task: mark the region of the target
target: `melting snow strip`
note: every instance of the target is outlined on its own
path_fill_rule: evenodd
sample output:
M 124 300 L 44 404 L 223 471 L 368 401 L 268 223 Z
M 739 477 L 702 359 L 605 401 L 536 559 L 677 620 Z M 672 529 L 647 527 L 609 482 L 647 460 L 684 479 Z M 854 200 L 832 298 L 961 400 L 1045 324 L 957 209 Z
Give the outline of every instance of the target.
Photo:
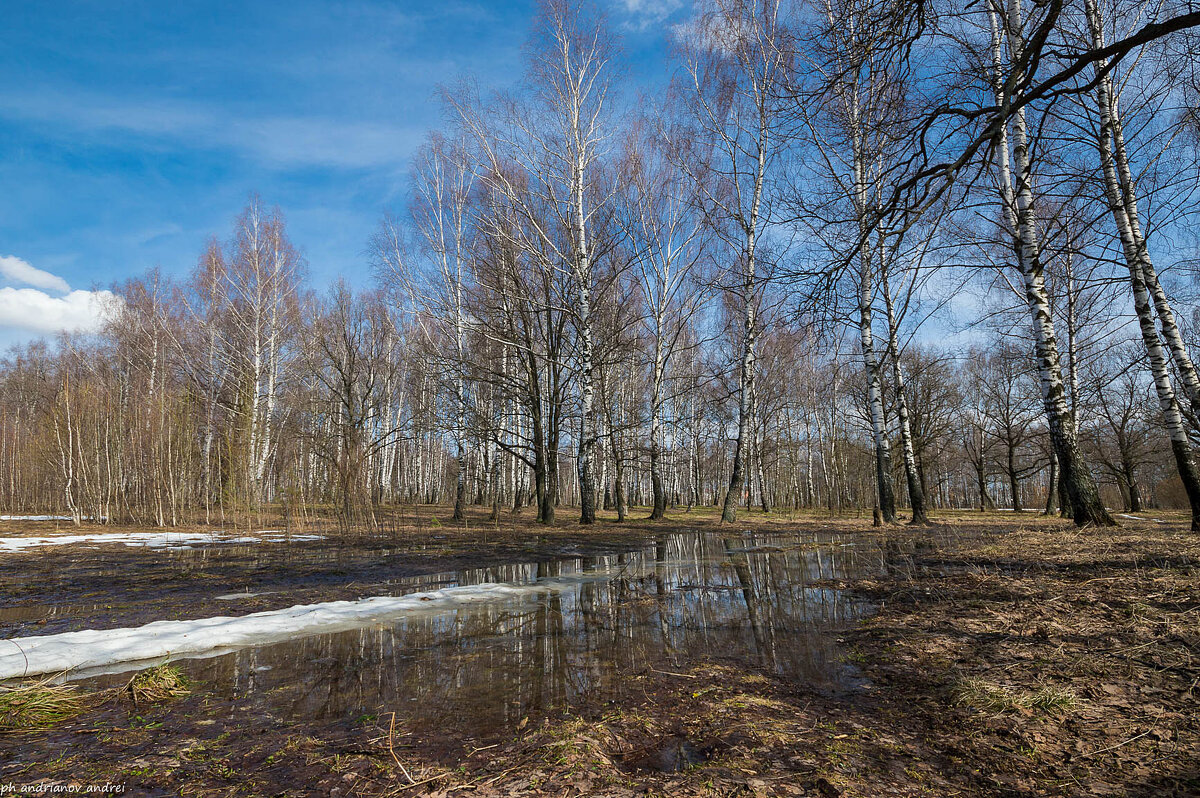
M 51 515 L 0 515 L 0 521 L 73 521 L 73 516 Z M 90 520 L 90 518 L 86 518 L 82 520 Z
M 174 533 L 170 532 L 152 533 L 108 533 L 6 538 L 0 538 L 0 552 L 15 552 L 38 547 L 87 543 L 121 544 L 130 547 L 141 547 L 161 549 L 190 548 L 194 545 L 211 544 L 249 544 L 283 542 L 290 541 L 295 542 L 321 540 L 324 536 L 314 535 L 296 535 L 288 536 L 278 531 L 266 531 L 247 536 L 233 537 L 222 537 L 220 533 Z
M 561 591 L 580 582 L 609 578 L 600 573 L 572 578 L 549 579 L 529 584 L 485 583 L 396 596 L 380 596 L 351 601 L 336 601 L 262 612 L 236 617 L 223 616 L 191 620 L 153 622 L 140 627 L 82 631 L 0 640 L 0 680 L 51 673 L 93 671 L 122 663 L 154 663 L 170 658 L 202 657 L 241 648 L 266 645 L 300 637 L 360 628 L 419 612 L 448 610 L 465 605 L 504 601 L 550 591 Z

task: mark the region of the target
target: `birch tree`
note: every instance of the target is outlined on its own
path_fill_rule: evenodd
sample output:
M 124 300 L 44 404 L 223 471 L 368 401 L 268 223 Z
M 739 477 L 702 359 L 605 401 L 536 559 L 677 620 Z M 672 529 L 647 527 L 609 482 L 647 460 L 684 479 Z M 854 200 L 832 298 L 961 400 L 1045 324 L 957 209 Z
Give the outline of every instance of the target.
M 309 331 L 307 356 L 309 369 L 325 390 L 323 396 L 331 400 L 331 433 L 319 450 L 324 451 L 336 476 L 336 494 L 342 520 L 348 526 L 362 517 L 374 522 L 367 467 L 371 457 L 385 447 L 398 432 L 387 420 L 390 398 L 382 390 L 394 375 L 399 361 L 397 328 L 379 295 L 355 296 L 344 282 L 338 281 L 325 304 L 316 309 L 316 317 Z
M 232 327 L 229 356 L 235 359 L 241 386 L 240 413 L 246 438 L 245 452 L 248 480 L 255 502 L 270 499 L 265 479 L 273 450 L 273 440 L 282 371 L 295 327 L 296 288 L 301 267 L 301 257 L 288 239 L 281 211 L 265 211 L 258 197 L 254 197 L 235 223 L 235 235 L 222 279 L 222 293 Z
M 1034 173 L 1025 106 L 1022 102 L 996 129 L 993 149 L 998 175 L 1001 212 L 1012 239 L 1013 258 L 1023 283 L 1026 304 L 1031 317 L 1040 388 L 1054 451 L 1058 461 L 1065 495 L 1071 505 L 1073 518 L 1078 525 L 1114 525 L 1113 520 L 1101 501 L 1095 483 L 1080 454 L 1063 383 L 1058 346 L 1046 288 L 1035 206 Z M 1005 77 L 1009 75 L 1008 64 L 1025 64 L 1027 56 L 1024 12 L 1020 0 L 1008 0 L 1003 7 L 998 0 L 989 0 L 987 12 L 991 36 L 992 85 L 997 105 L 1003 106 L 1016 100 Z
M 626 188 L 626 218 L 622 221 L 633 246 L 636 277 L 645 306 L 643 324 L 650 342 L 649 365 L 648 449 L 652 499 L 650 521 L 664 518 L 667 500 L 663 471 L 663 439 L 669 386 L 668 378 L 675 354 L 688 343 L 685 333 L 708 295 L 697 279 L 705 239 L 703 223 L 695 212 L 694 191 L 687 176 L 663 150 L 668 144 L 667 138 L 650 132 L 634 140 L 626 159 L 622 183 Z
M 1167 356 L 1154 323 L 1155 309 L 1178 374 L 1193 405 L 1200 399 L 1200 383 L 1189 353 L 1176 324 L 1172 307 L 1155 274 L 1139 214 L 1138 201 L 1128 157 L 1117 91 L 1105 58 L 1095 62 L 1095 104 L 1100 124 L 1096 141 L 1108 206 L 1117 230 L 1129 275 L 1135 313 L 1173 455 L 1191 507 L 1193 532 L 1200 532 L 1200 481 L 1180 406 L 1171 378 Z M 1105 21 L 1102 16 L 1098 0 L 1083 0 L 1092 49 L 1101 50 L 1106 46 Z
M 794 112 L 809 141 L 812 154 L 809 168 L 826 187 L 816 191 L 803 187 L 793 192 L 794 217 L 829 249 L 834 264 L 845 264 L 855 302 L 854 317 L 866 379 L 868 417 L 874 445 L 877 505 L 884 523 L 896 521 L 890 438 L 885 415 L 883 362 L 894 346 L 896 314 L 892 294 L 886 295 L 888 335 L 882 347 L 874 341 L 874 308 L 880 284 L 895 259 L 890 233 L 879 214 L 888 169 L 900 137 L 894 127 L 902 109 L 903 88 L 886 39 L 889 30 L 877 24 L 880 18 L 856 0 L 821 0 L 813 11 L 822 21 L 814 25 L 807 41 L 806 68 L 789 87 L 794 99 Z M 924 504 L 916 474 L 897 358 L 892 358 L 899 407 L 905 468 L 914 508 L 914 522 L 924 522 Z M 816 281 L 816 301 L 837 301 L 826 288 L 841 276 L 836 266 Z
M 614 49 L 603 19 L 597 13 L 578 10 L 565 0 L 548 0 L 540 7 L 529 51 L 528 77 L 532 101 L 527 107 L 512 99 L 503 101 L 504 115 L 490 128 L 485 118 L 460 100 L 450 99 L 467 129 L 473 133 L 486 163 L 481 179 L 505 196 L 508 203 L 523 217 L 522 226 L 532 237 L 521 242 L 528 250 L 551 255 L 550 267 L 564 271 L 570 278 L 571 294 L 563 298 L 575 323 L 575 379 L 579 411 L 577 459 L 581 498 L 581 523 L 592 524 L 596 516 L 596 351 L 594 307 L 598 295 L 593 225 L 598 214 L 608 212 L 613 189 L 604 183 L 602 163 L 609 145 L 609 94 L 614 68 Z
M 476 178 L 475 166 L 463 144 L 434 133 L 416 157 L 412 178 L 413 189 L 410 208 L 423 262 L 418 263 L 406 251 L 403 231 L 394 219 L 387 219 L 372 243 L 376 266 L 409 308 L 416 325 L 435 356 L 453 406 L 450 428 L 457 468 L 452 519 L 464 521 L 467 497 L 469 415 L 473 404 L 468 385 L 467 337 L 471 318 L 467 303 L 475 226 L 471 218 L 471 196 Z
M 493 439 L 494 443 L 530 470 L 537 504 L 537 521 L 552 525 L 559 500 L 559 452 L 570 380 L 566 364 L 570 317 L 559 298 L 566 295 L 565 272 L 548 266 L 555 253 L 538 246 L 539 236 L 525 228 L 533 224 L 521 208 L 510 201 L 508 192 L 521 185 L 516 176 L 498 178 L 508 185 L 505 190 L 488 186 L 492 181 L 485 181 L 486 209 L 479 216 L 482 233 L 478 239 L 476 289 L 472 307 L 488 337 L 501 348 L 502 356 L 478 360 L 473 366 L 480 379 L 496 387 L 513 408 L 511 424 Z M 523 200 L 531 207 L 532 198 Z
M 683 92 L 694 124 L 685 132 L 690 141 L 676 143 L 679 162 L 700 189 L 702 208 L 714 231 L 728 248 L 728 260 L 733 264 L 724 286 L 741 318 L 737 334 L 738 375 L 736 391 L 738 400 L 737 429 L 728 486 L 723 500 L 722 523 L 733 523 L 744 487 L 754 428 L 753 403 L 758 339 L 762 324 L 759 314 L 769 272 L 760 262 L 765 232 L 771 217 L 768 181 L 784 153 L 783 122 L 778 102 L 791 64 L 785 44 L 783 10 L 780 0 L 716 0 L 705 6 L 683 33 Z

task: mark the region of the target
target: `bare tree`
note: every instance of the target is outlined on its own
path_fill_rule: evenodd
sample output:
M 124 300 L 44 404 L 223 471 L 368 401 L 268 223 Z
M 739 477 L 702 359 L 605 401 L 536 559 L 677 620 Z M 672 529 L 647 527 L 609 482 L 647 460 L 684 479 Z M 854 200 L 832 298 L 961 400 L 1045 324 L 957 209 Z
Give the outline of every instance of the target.
M 1031 315 L 1040 386 L 1051 438 L 1061 473 L 1061 481 L 1075 521 L 1079 525 L 1110 525 L 1114 523 L 1101 501 L 1093 479 L 1080 455 L 1063 384 L 1057 340 L 1045 285 L 1041 246 L 1038 233 L 1033 182 L 1034 176 L 1025 106 L 1021 106 L 996 131 L 994 145 L 1003 218 L 1012 237 L 1013 256 L 1023 281 L 1026 302 Z M 987 12 L 991 32 L 992 84 L 998 103 L 1008 102 L 1003 82 L 1007 55 L 1011 63 L 1023 63 L 1027 57 L 1025 22 L 1020 0 L 1010 0 L 1003 9 L 996 0 L 990 0 Z
M 1193 404 L 1200 400 L 1200 381 L 1174 318 L 1173 309 L 1155 274 L 1139 216 L 1138 203 L 1130 167 L 1117 93 L 1105 58 L 1095 62 L 1095 97 L 1099 120 L 1097 143 L 1108 205 L 1118 232 L 1129 273 L 1136 315 L 1173 455 L 1192 509 L 1192 532 L 1200 532 L 1200 477 L 1195 464 L 1183 417 L 1170 376 L 1167 356 L 1154 323 L 1154 310 L 1157 309 L 1163 332 L 1179 375 Z M 1084 0 L 1091 46 L 1098 51 L 1105 47 L 1106 37 L 1098 0 Z
M 547 266 L 565 271 L 572 281 L 568 304 L 576 332 L 575 362 L 580 414 L 577 456 L 581 497 L 581 523 L 595 522 L 595 452 L 596 444 L 595 393 L 596 343 L 593 317 L 597 278 L 592 228 L 597 214 L 607 212 L 613 190 L 602 183 L 601 162 L 611 133 L 608 127 L 608 98 L 615 54 L 602 16 L 578 10 L 564 0 L 548 0 L 540 8 L 529 52 L 529 76 L 533 101 L 528 108 L 508 99 L 502 119 L 490 127 L 482 115 L 458 98 L 450 98 L 464 124 L 477 141 L 486 165 L 480 178 L 494 190 L 503 193 L 513 210 L 522 216 L 522 228 L 532 237 L 519 242 L 530 251 L 550 256 Z
M 455 448 L 457 468 L 453 520 L 464 521 L 467 492 L 469 414 L 472 406 L 467 376 L 468 360 L 467 345 L 470 317 L 467 303 L 475 227 L 470 216 L 476 168 L 463 144 L 434 133 L 416 158 L 413 173 L 413 200 L 410 205 L 422 260 L 408 256 L 403 230 L 395 220 L 386 218 L 372 245 L 376 267 L 407 306 L 427 345 L 437 358 L 438 372 L 452 397 L 453 412 L 450 429 Z
M 308 336 L 307 367 L 327 392 L 317 400 L 331 400 L 330 424 L 323 451 L 336 475 L 337 501 L 343 521 L 349 526 L 362 517 L 374 521 L 366 468 L 368 460 L 399 433 L 386 417 L 390 399 L 383 390 L 399 364 L 399 343 L 395 323 L 378 293 L 355 297 L 345 282 L 339 281 L 332 289 L 326 305 L 319 307 Z
M 760 306 L 768 275 L 760 262 L 764 232 L 771 217 L 767 183 L 784 150 L 783 123 L 779 102 L 790 65 L 783 34 L 783 8 L 779 0 L 716 0 L 700 11 L 683 34 L 684 92 L 694 123 L 686 132 L 687 141 L 676 141 L 672 151 L 678 154 L 679 162 L 700 189 L 702 207 L 715 232 L 727 245 L 733 268 L 726 288 L 741 318 L 737 349 L 739 358 L 737 435 L 722 513 L 722 522 L 733 523 L 746 479 L 747 462 L 753 431 L 753 404 Z
M 683 347 L 692 343 L 685 335 L 694 316 L 700 311 L 707 296 L 697 277 L 706 238 L 705 227 L 695 210 L 694 185 L 664 149 L 669 140 L 643 127 L 643 135 L 633 139 L 625 161 L 623 184 L 627 193 L 624 226 L 633 245 L 638 286 L 646 306 L 643 321 L 650 340 L 649 431 L 649 465 L 652 490 L 651 520 L 663 519 L 667 502 L 663 473 L 663 439 L 668 391 L 668 376 L 674 355 Z

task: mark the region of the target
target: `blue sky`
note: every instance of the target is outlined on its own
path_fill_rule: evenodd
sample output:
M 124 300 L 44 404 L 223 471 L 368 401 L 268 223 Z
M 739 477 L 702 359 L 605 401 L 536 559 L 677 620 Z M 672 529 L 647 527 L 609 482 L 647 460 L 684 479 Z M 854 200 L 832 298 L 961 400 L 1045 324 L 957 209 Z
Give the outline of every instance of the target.
M 367 280 L 364 251 L 383 211 L 403 207 L 409 158 L 442 113 L 434 97 L 437 86 L 469 73 L 485 86 L 505 87 L 520 79 L 522 46 L 532 23 L 533 0 L 398 2 L 253 2 L 0 2 L 5 23 L 0 28 L 0 346 L 46 332 L 71 289 L 103 288 L 157 266 L 176 276 L 188 273 L 209 236 L 224 237 L 252 191 L 284 211 L 293 241 L 304 250 L 316 287 L 341 274 L 359 285 Z M 665 80 L 664 32 L 687 13 L 685 0 L 599 0 L 623 41 L 634 86 Z M 28 300 L 38 291 L 58 310 L 48 313 Z

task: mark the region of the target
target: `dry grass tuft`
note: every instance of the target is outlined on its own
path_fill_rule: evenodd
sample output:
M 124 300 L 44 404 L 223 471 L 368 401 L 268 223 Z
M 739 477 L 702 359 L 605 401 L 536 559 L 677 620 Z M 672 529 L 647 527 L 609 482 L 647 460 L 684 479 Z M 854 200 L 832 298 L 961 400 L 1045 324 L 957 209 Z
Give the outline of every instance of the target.
M 973 678 L 961 680 L 952 691 L 955 703 L 987 711 L 998 712 L 1033 710 L 1049 712 L 1074 708 L 1078 702 L 1076 695 L 1070 690 L 1048 686 L 1032 692 L 1020 691 L 1001 685 L 990 683 L 981 679 Z
M 133 676 L 127 684 L 125 689 L 135 703 L 151 703 L 173 700 L 187 695 L 192 691 L 189 682 L 179 668 L 165 663 L 139 672 Z
M 10 687 L 0 687 L 0 731 L 14 731 L 43 729 L 80 714 L 87 707 L 86 695 L 73 685 L 52 684 L 49 679 L 34 683 Z

